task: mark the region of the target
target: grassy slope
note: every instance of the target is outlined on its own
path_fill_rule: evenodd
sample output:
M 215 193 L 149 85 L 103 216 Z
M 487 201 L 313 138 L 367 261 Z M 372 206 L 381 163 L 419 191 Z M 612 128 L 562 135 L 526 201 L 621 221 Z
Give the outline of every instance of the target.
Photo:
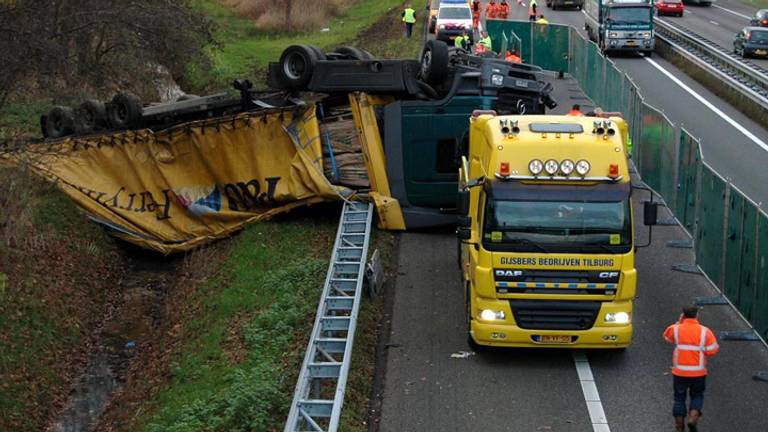
M 0 431 L 42 430 L 53 408 L 66 397 L 66 387 L 73 366 L 78 363 L 80 345 L 97 326 L 110 293 L 114 293 L 120 273 L 113 242 L 95 225 L 86 222 L 74 205 L 63 193 L 22 171 L 11 169 L 0 169 L 0 208 L 0 272 L 8 282 L 0 289 L 0 395 Z
M 195 5 L 205 11 L 218 26 L 216 36 L 220 44 L 219 49 L 210 51 L 214 61 L 215 81 L 221 83 L 227 83 L 236 77 L 245 77 L 254 78 L 254 71 L 262 71 L 269 61 L 278 61 L 283 49 L 292 44 L 309 43 L 328 49 L 357 39 L 358 35 L 375 24 L 383 16 L 395 13 L 399 16 L 404 0 L 359 0 L 345 11 L 344 15 L 330 22 L 327 27 L 330 31 L 322 32 L 320 28 L 316 32 L 301 34 L 283 34 L 271 32 L 263 32 L 256 28 L 251 20 L 239 16 L 215 0 L 197 0 Z M 391 27 L 401 28 L 400 19 L 386 23 Z M 259 81 L 262 76 L 255 76 Z

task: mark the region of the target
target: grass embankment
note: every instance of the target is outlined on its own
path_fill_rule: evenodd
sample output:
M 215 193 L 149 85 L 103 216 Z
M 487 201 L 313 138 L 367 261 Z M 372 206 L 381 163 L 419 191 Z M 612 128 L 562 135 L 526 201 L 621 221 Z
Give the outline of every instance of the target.
M 266 65 L 271 61 L 278 61 L 283 50 L 291 44 L 313 44 L 325 49 L 332 49 L 340 45 L 357 45 L 360 36 L 366 35 L 372 29 L 376 29 L 377 34 L 371 34 L 366 44 L 359 45 L 375 54 L 390 57 L 410 56 L 415 57 L 420 44 L 423 27 L 421 22 L 414 31 L 414 36 L 409 42 L 403 37 L 404 29 L 400 17 L 404 0 L 359 0 L 344 11 L 342 15 L 329 21 L 327 25 L 305 33 L 283 33 L 258 29 L 253 20 L 239 15 L 216 0 L 196 0 L 195 5 L 203 10 L 217 25 L 216 38 L 220 45 L 211 48 L 210 54 L 213 60 L 215 81 L 221 85 L 228 85 L 233 78 L 247 77 L 256 82 L 263 82 Z
M 211 278 L 191 289 L 177 286 L 183 298 L 174 308 L 181 312 L 169 322 L 173 334 L 154 344 L 174 346 L 174 339 L 181 339 L 181 344 L 173 355 L 160 364 L 153 364 L 151 370 L 140 371 L 125 384 L 130 399 L 114 400 L 109 425 L 116 430 L 135 431 L 269 431 L 283 428 L 325 276 L 337 226 L 338 205 L 328 205 L 301 210 L 295 214 L 251 226 L 228 245 L 218 244 L 227 249 L 227 256 Z M 367 431 L 368 400 L 371 390 L 379 322 L 383 307 L 383 300 L 363 301 L 343 419 L 343 431 Z M 378 232 L 376 242 L 387 259 L 393 251 L 392 234 Z M 157 382 L 158 373 L 167 382 L 149 389 L 142 381 Z M 147 393 L 129 395 L 134 384 Z M 206 265 L 199 256 L 194 266 Z
M 121 273 L 120 262 L 112 241 L 95 225 L 85 222 L 72 202 L 54 187 L 21 170 L 0 168 L 0 283 L 0 431 L 22 431 L 43 430 L 49 416 L 66 398 L 67 387 L 83 357 L 88 338 L 99 325 L 110 297 L 116 294 Z

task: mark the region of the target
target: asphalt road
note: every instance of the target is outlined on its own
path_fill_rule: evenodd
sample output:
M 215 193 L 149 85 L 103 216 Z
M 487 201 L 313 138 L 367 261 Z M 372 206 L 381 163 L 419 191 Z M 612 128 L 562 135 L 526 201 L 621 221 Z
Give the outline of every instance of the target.
M 678 23 L 725 48 L 732 50 L 734 37 L 741 29 L 749 24 L 749 19 L 758 9 L 733 0 L 719 0 L 710 6 L 685 5 L 684 17 L 662 17 L 662 19 L 674 24 Z M 763 67 L 768 67 L 768 60 L 751 58 L 750 61 Z
M 660 338 L 664 328 L 679 316 L 679 307 L 697 297 L 717 294 L 703 276 L 672 271 L 670 264 L 694 262 L 691 250 L 665 247 L 668 240 L 687 238 L 678 227 L 655 227 L 653 247 L 637 252 L 638 294 L 635 305 L 635 335 L 633 344 L 624 354 L 607 351 L 587 351 L 587 355 L 607 421 L 607 428 L 593 427 L 571 350 L 493 350 L 472 354 L 466 342 L 464 301 L 456 259 L 456 238 L 450 233 L 428 232 L 403 234 L 400 244 L 398 276 L 396 280 L 380 428 L 381 432 L 430 431 L 586 431 L 643 432 L 672 430 L 670 358 L 672 349 Z M 674 121 L 686 121 L 686 127 L 705 139 L 704 158 L 719 170 L 731 169 L 742 187 L 767 198 L 766 177 L 758 169 L 768 161 L 767 153 L 673 84 L 649 62 L 641 58 L 616 59 L 617 64 L 637 82 L 649 102 L 664 109 Z M 768 431 L 768 384 L 750 379 L 754 372 L 768 369 L 768 350 L 760 343 L 721 341 L 721 353 L 712 361 L 701 431 Z M 729 306 L 708 306 L 702 311 L 701 320 L 716 332 L 749 328 Z M 703 90 L 662 60 L 654 60 L 736 120 L 768 141 L 767 133 Z M 572 80 L 555 80 L 555 97 L 561 102 L 557 112 L 564 112 L 574 101 L 589 106 Z M 543 11 L 551 22 L 581 23 L 583 19 L 578 12 Z M 636 227 L 638 234 L 645 235 L 645 227 Z M 526 13 L 514 6 L 513 12 Z

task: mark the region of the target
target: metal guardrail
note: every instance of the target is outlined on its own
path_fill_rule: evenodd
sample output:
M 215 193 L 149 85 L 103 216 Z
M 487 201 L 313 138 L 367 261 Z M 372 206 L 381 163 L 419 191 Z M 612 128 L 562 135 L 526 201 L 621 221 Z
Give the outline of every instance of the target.
M 757 103 L 768 109 L 768 70 L 747 60 L 743 59 L 727 49 L 695 33 L 689 29 L 678 24 L 674 25 L 662 19 L 655 18 L 657 36 L 695 56 L 702 63 L 719 72 L 721 76 L 739 87 Z
M 347 201 L 344 205 L 326 279 L 306 353 L 299 375 L 290 411 L 285 426 L 284 432 L 312 431 L 317 432 L 334 432 L 338 430 L 348 374 L 351 362 L 353 342 L 361 299 L 372 223 L 373 203 Z

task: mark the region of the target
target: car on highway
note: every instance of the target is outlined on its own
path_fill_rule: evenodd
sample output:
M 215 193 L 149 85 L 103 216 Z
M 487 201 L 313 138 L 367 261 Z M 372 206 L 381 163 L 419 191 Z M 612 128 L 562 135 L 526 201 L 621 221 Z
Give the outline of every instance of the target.
M 665 15 L 682 17 L 684 13 L 684 6 L 682 0 L 659 0 L 654 3 L 658 17 Z
M 744 27 L 740 32 L 736 34 L 733 44 L 733 52 L 740 55 L 744 58 L 752 56 L 760 57 L 764 57 L 768 56 L 768 28 L 750 26 L 748 27 Z
M 465 30 L 472 41 L 473 37 L 473 20 L 470 6 L 466 2 L 458 3 L 448 3 L 442 0 L 437 16 L 435 32 L 436 39 L 450 43 Z
M 768 27 L 768 9 L 761 9 L 756 11 L 755 15 L 750 19 L 750 26 L 763 27 Z

